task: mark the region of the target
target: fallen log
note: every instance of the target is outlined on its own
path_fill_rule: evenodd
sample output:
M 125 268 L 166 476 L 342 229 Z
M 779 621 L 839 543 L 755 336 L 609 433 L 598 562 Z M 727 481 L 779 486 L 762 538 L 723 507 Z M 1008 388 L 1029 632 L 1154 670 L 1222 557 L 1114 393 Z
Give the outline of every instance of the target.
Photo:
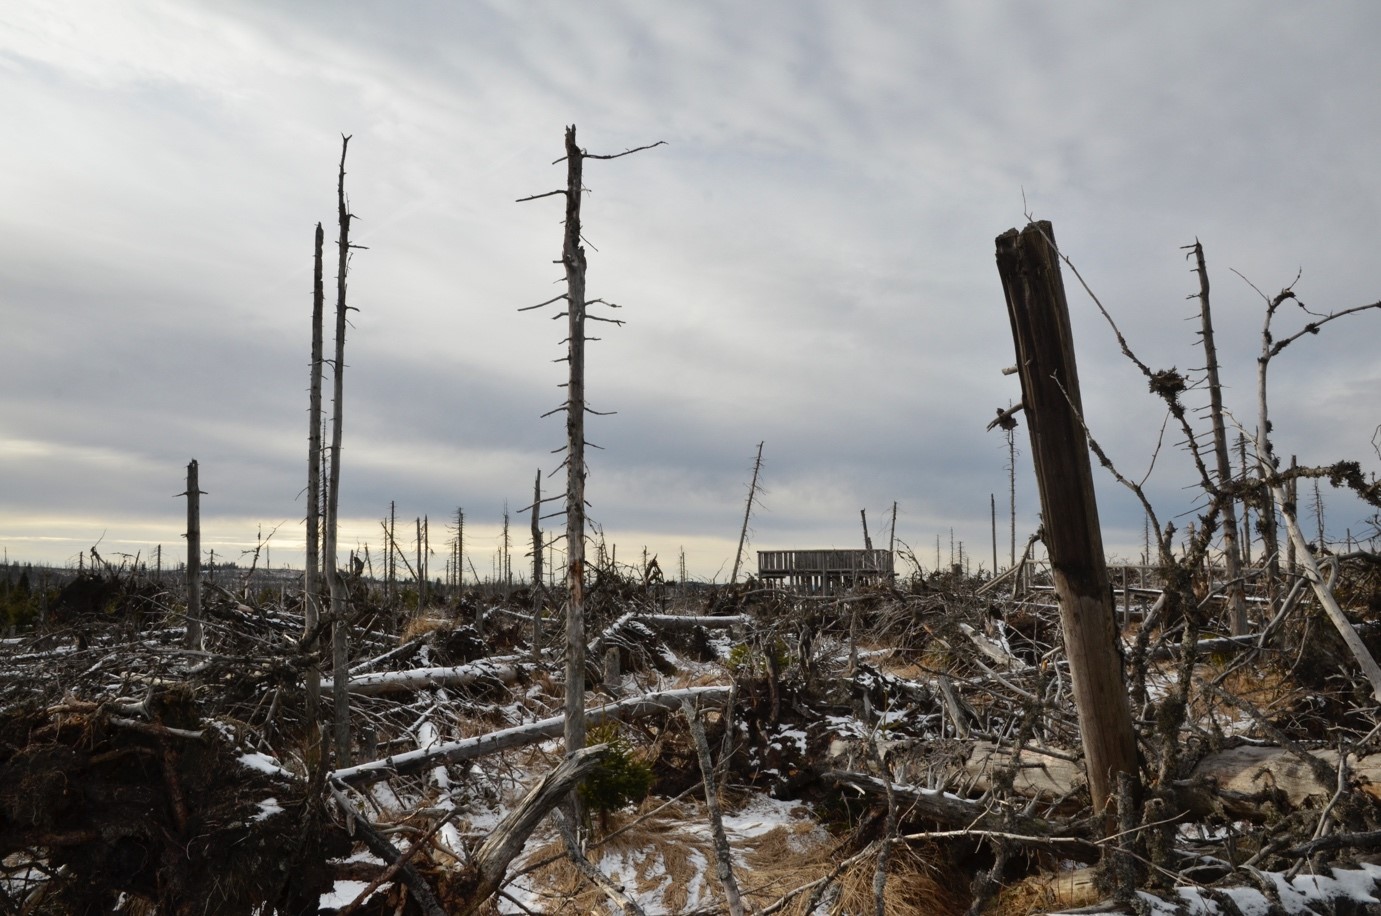
M 588 774 L 611 754 L 610 745 L 599 745 L 581 749 L 570 755 L 532 787 L 524 798 L 496 827 L 480 846 L 460 880 L 465 902 L 459 912 L 464 916 L 474 913 L 496 893 L 513 858 L 520 852 L 535 828 Z
M 1322 782 L 1312 765 L 1287 749 L 1273 746 L 1245 745 L 1207 754 L 1186 779 L 1175 782 L 1175 800 L 1185 815 L 1200 817 L 1219 811 L 1257 823 L 1274 812 L 1324 805 L 1338 790 L 1335 781 Z M 1066 797 L 1086 785 L 1080 762 L 1026 748 L 1017 761 L 1011 749 L 980 741 L 968 755 L 963 769 L 977 790 L 984 791 L 993 786 L 993 773 L 1016 765 L 1014 789 L 1024 796 L 1051 800 Z M 1381 754 L 1360 757 L 1349 755 L 1348 769 L 1359 791 L 1381 801 Z M 1336 772 L 1340 756 L 1336 750 L 1322 749 L 1309 752 L 1329 770 Z
M 561 736 L 564 732 L 565 714 L 425 749 L 402 753 L 366 763 L 336 770 L 329 775 L 332 780 L 353 785 L 373 783 L 397 775 L 411 774 L 432 766 L 463 761 Z M 661 711 L 679 710 L 683 698 L 703 705 L 724 703 L 732 690 L 727 686 L 685 688 L 630 698 L 616 703 L 590 708 L 585 711 L 587 726 L 595 726 L 608 719 L 635 719 Z
M 1014 811 L 1003 812 L 991 806 L 938 790 L 892 784 L 891 791 L 899 806 L 905 808 L 907 816 L 917 816 L 943 824 L 958 825 L 977 835 L 1001 833 L 1002 837 L 1029 847 L 1055 852 L 1060 856 L 1084 862 L 1097 862 L 1101 854 L 1099 847 L 1071 826 Z M 823 780 L 834 785 L 848 787 L 869 795 L 885 796 L 888 786 L 882 779 L 866 774 L 836 771 L 828 771 L 820 775 Z
M 518 655 L 483 659 L 460 666 L 418 668 L 393 672 L 372 672 L 350 676 L 346 688 L 351 694 L 363 696 L 408 692 L 435 687 L 464 687 L 486 682 L 497 682 L 509 685 L 521 681 L 531 669 L 530 665 L 522 663 Z M 334 682 L 327 680 L 322 683 L 323 693 L 331 690 Z
M 1069 753 L 1047 753 L 1031 748 L 1023 748 L 1018 758 L 1013 748 L 980 740 L 975 744 L 963 766 L 964 771 L 974 788 L 980 791 L 987 791 L 994 786 L 993 773 L 1015 769 L 1013 787 L 1020 795 L 1047 800 L 1053 800 L 1065 797 L 1086 786 L 1082 764 Z

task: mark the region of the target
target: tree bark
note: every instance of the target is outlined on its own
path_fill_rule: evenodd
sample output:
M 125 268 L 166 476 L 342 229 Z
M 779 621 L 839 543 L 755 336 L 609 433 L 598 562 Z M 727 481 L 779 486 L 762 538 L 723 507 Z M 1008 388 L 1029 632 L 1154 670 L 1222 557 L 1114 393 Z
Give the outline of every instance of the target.
M 996 241 L 997 264 L 1006 295 L 1044 519 L 1045 538 L 1061 612 L 1061 622 L 1095 813 L 1110 814 L 1108 802 L 1114 795 L 1119 772 L 1138 778 L 1135 735 L 1124 680 L 1085 430 L 1069 315 L 1051 224 L 1043 221 L 1001 234 Z

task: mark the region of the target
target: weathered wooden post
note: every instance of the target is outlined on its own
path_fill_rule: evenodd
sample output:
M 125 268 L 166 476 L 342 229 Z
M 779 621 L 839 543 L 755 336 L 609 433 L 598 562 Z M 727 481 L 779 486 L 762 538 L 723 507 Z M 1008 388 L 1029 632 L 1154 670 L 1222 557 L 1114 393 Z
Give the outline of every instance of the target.
M 1095 495 L 1067 305 L 1051 224 L 1042 220 L 1004 233 L 996 239 L 996 260 L 1006 296 L 1043 515 L 1044 534 L 1061 611 L 1062 628 L 1080 726 L 1094 811 L 1108 815 L 1107 802 L 1116 795 L 1119 773 L 1138 777 L 1136 742 L 1123 675 Z

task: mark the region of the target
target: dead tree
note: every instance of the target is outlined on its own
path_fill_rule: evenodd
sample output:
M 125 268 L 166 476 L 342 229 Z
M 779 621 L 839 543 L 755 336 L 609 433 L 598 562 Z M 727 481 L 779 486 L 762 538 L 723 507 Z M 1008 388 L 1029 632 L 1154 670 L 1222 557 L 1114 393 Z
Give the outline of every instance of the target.
M 534 660 L 540 658 L 542 633 L 543 582 L 543 552 L 542 533 L 540 525 L 541 485 L 541 469 L 536 471 L 533 502 L 531 510 L 531 527 L 533 568 L 532 579 L 532 615 L 533 619 L 532 650 Z
M 321 440 L 324 297 L 323 263 L 324 233 L 322 224 L 318 222 L 315 229 L 313 302 L 311 336 L 311 361 L 309 381 L 309 432 L 305 563 L 303 591 L 304 634 L 313 641 L 304 648 L 314 654 L 320 612 L 321 586 L 320 582 L 321 564 Z M 320 700 L 320 665 L 314 660 L 305 671 L 307 716 L 312 746 L 308 751 L 315 760 L 319 740 Z
M 1295 502 L 1287 492 L 1285 480 L 1278 471 L 1279 465 L 1270 436 L 1267 390 L 1268 371 L 1271 360 L 1292 343 L 1306 334 L 1317 334 L 1322 325 L 1349 314 L 1381 307 L 1381 302 L 1351 308 L 1321 316 L 1311 313 L 1311 319 L 1303 329 L 1290 336 L 1276 338 L 1271 331 L 1271 325 L 1277 311 L 1285 302 L 1297 299 L 1292 289 L 1288 287 L 1268 300 L 1262 335 L 1262 349 L 1258 358 L 1257 395 L 1258 404 L 1257 449 L 1265 481 L 1290 543 L 1294 546 L 1302 573 L 1312 587 L 1318 600 L 1369 682 L 1375 698 L 1381 702 L 1381 669 L 1341 608 L 1328 585 L 1299 526 Z M 1377 483 L 1365 484 L 1355 463 L 1348 468 L 1344 462 L 1328 471 L 1339 480 L 1355 477 L 1351 482 L 1362 496 L 1375 506 L 1381 501 Z M 1291 481 L 1297 479 L 1298 470 L 1292 468 Z
M 760 441 L 756 454 L 748 499 L 746 504 L 744 520 L 741 529 L 740 539 L 736 553 L 734 567 L 731 575 L 730 584 L 736 583 L 739 575 L 744 547 L 754 499 L 757 492 L 757 483 L 761 467 L 763 443 Z
M 396 501 L 391 500 L 389 517 L 387 530 L 386 559 L 387 596 L 390 604 L 395 600 L 397 573 L 397 552 L 394 537 L 396 522 Z
M 1061 621 L 1094 810 L 1106 816 L 1121 774 L 1138 779 L 1136 739 L 1124 682 L 1086 436 L 1067 304 L 1050 222 L 1029 223 L 1024 231 L 1010 230 L 996 239 L 997 264 L 1007 301 L 1045 526 L 1045 538 L 1060 608 Z
M 347 320 L 347 279 L 350 251 L 353 247 L 349 240 L 350 223 L 353 217 L 348 208 L 344 189 L 346 153 L 350 136 L 343 136 L 338 178 L 338 213 L 339 227 L 337 293 L 333 374 L 333 409 L 323 555 L 331 602 L 333 668 L 335 672 L 333 697 L 334 709 L 334 740 L 338 766 L 348 765 L 350 757 L 349 695 L 345 688 L 349 657 L 348 628 L 346 624 L 346 586 L 339 572 L 337 554 L 339 493 L 343 420 L 343 388 L 344 350 Z
M 551 196 L 565 196 L 565 218 L 561 262 L 565 272 L 566 292 L 525 311 L 565 300 L 565 310 L 554 317 L 567 317 L 567 396 L 565 404 L 549 413 L 565 411 L 567 431 L 564 464 L 568 475 L 565 499 L 567 552 L 566 575 L 567 588 L 565 725 L 564 736 L 568 754 L 585 745 L 584 691 L 585 681 L 584 583 L 585 569 L 585 412 L 593 412 L 586 404 L 584 378 L 585 342 L 586 317 L 621 325 L 621 320 L 587 315 L 587 306 L 597 303 L 617 307 L 601 299 L 586 300 L 587 261 L 581 231 L 581 204 L 583 192 L 583 166 L 585 159 L 613 159 L 655 146 L 665 141 L 611 155 L 590 155 L 576 144 L 576 126 L 570 125 L 565 132 L 566 187 L 520 199 L 519 203 Z
M 1197 239 L 1191 247 L 1196 265 L 1194 270 L 1199 276 L 1199 293 L 1202 344 L 1205 352 L 1207 381 L 1210 399 L 1210 414 L 1217 474 L 1216 486 L 1219 492 L 1228 486 L 1232 478 L 1216 349 L 1210 309 L 1210 285 L 1201 243 Z M 1249 627 L 1242 577 L 1242 565 L 1235 505 L 1236 499 L 1227 498 L 1220 501 L 1223 545 L 1227 582 L 1226 595 L 1228 602 L 1231 631 L 1234 635 L 1244 635 Z
M 187 548 L 186 581 L 187 600 L 185 646 L 190 649 L 199 650 L 203 649 L 203 633 L 200 595 L 201 587 L 199 497 L 204 491 L 199 491 L 198 462 L 192 459 L 187 466 L 186 489 L 182 495 L 187 496 Z
M 424 567 L 423 524 L 423 517 L 416 517 L 415 522 L 416 531 L 415 536 L 416 563 L 415 578 L 417 589 L 417 603 L 416 610 L 420 616 L 426 601 L 426 580 Z
M 463 508 L 457 508 L 457 518 L 455 548 L 456 583 L 458 594 L 463 594 L 463 564 L 464 560 L 463 547 L 464 516 Z

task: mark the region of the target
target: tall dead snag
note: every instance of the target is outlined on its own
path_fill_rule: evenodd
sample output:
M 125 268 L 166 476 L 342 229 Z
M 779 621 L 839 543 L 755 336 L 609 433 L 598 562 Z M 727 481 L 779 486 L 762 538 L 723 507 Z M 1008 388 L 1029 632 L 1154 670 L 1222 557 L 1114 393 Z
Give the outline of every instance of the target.
M 576 128 L 572 124 L 565 133 L 567 168 L 566 209 L 562 256 L 567 285 L 568 351 L 568 386 L 566 410 L 567 438 L 567 490 L 566 494 L 567 580 L 568 598 L 566 640 L 565 747 L 568 755 L 585 747 L 584 692 L 585 683 L 584 564 L 585 481 L 584 384 L 586 255 L 582 244 L 580 215 L 583 190 L 583 155 L 576 143 Z
M 1074 700 L 1078 711 L 1090 790 L 1095 811 L 1105 815 L 1121 774 L 1138 777 L 1135 736 L 1124 682 L 1081 403 L 1068 310 L 1051 223 L 1042 221 L 1029 224 L 1023 231 L 1009 230 L 996 239 L 996 261 L 1007 301 L 1044 520 L 1045 538 L 1060 609 L 1065 648 L 1069 659 Z
M 1216 349 L 1210 309 L 1210 285 L 1201 243 L 1197 239 L 1190 248 L 1195 259 L 1195 271 L 1199 278 L 1199 297 L 1201 320 L 1201 337 L 1206 357 L 1206 372 L 1210 398 L 1210 414 L 1216 462 L 1217 485 L 1220 495 L 1232 478 Z M 1227 579 L 1226 595 L 1228 602 L 1231 631 L 1233 635 L 1245 635 L 1249 627 L 1242 577 L 1242 567 L 1235 499 L 1221 498 L 1223 548 Z
M 543 553 L 542 532 L 540 526 L 541 486 L 541 472 L 539 468 L 536 473 L 531 514 L 532 559 L 533 563 L 532 582 L 533 619 L 532 652 L 534 661 L 540 659 L 542 634 L 543 578 Z
M 568 375 L 566 403 L 551 412 L 566 412 L 567 439 L 564 464 L 568 473 L 565 501 L 567 552 L 566 578 L 567 588 L 565 739 L 567 754 L 585 746 L 584 696 L 585 674 L 584 574 L 585 486 L 586 471 L 584 415 L 589 409 L 585 401 L 584 358 L 586 338 L 585 318 L 622 325 L 620 320 L 587 315 L 587 306 L 597 303 L 617 308 L 613 303 L 586 299 L 586 259 L 581 230 L 581 204 L 583 189 L 583 164 L 586 159 L 613 159 L 662 144 L 663 141 L 612 155 L 592 155 L 577 147 L 575 125 L 570 125 L 565 133 L 566 188 L 522 198 L 518 202 L 564 194 L 566 205 L 561 263 L 565 272 L 566 292 L 545 302 L 521 310 L 530 310 L 564 300 L 566 311 L 554 317 L 567 317 L 567 351 Z
M 311 637 L 312 643 L 304 648 L 315 657 L 316 633 L 320 616 L 320 589 L 321 407 L 323 360 L 324 283 L 324 229 L 319 221 L 315 230 L 314 257 L 314 276 L 309 394 L 309 434 L 306 535 L 303 609 L 304 617 L 304 634 Z M 317 743 L 320 739 L 320 670 L 318 662 L 313 661 L 305 672 L 306 690 L 306 711 L 311 747 L 311 759 L 316 760 Z
M 339 492 L 343 419 L 343 379 L 347 305 L 346 298 L 349 254 L 352 247 L 349 241 L 350 222 L 353 217 L 348 208 L 344 189 L 346 153 L 351 136 L 344 136 L 338 176 L 338 210 L 339 228 L 337 294 L 333 375 L 334 384 L 330 460 L 327 490 L 323 559 L 330 592 L 332 629 L 334 732 L 337 766 L 349 765 L 350 759 L 349 695 L 346 689 L 349 654 L 348 629 L 346 622 L 346 586 L 339 572 L 337 551 Z
M 187 548 L 186 581 L 187 600 L 185 646 L 190 649 L 199 650 L 203 648 L 203 633 L 200 595 L 201 587 L 199 499 L 203 492 L 199 490 L 198 471 L 198 462 L 192 459 L 187 466 L 186 489 L 182 495 L 187 496 Z
M 763 444 L 761 440 L 757 449 L 748 499 L 746 504 L 744 520 L 741 529 L 740 539 L 730 580 L 730 584 L 736 584 L 739 575 L 744 547 L 751 514 L 752 505 L 757 491 L 757 483 L 761 466 Z M 865 518 L 865 538 L 866 536 L 866 516 Z

